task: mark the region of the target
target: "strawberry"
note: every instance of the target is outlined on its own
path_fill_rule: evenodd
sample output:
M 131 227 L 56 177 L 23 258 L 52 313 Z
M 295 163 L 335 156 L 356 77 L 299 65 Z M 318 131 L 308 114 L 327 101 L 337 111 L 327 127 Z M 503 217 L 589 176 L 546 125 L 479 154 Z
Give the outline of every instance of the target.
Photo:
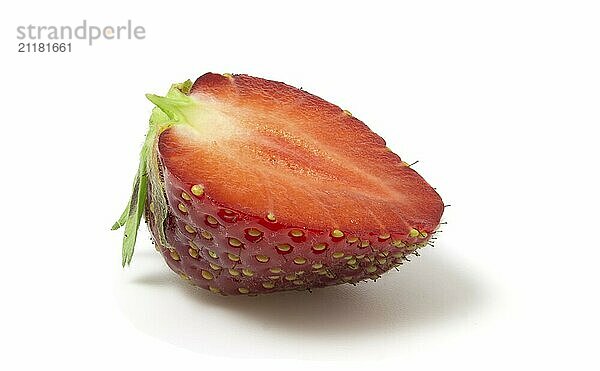
M 124 226 L 123 266 L 131 261 L 140 219 L 144 213 L 157 248 L 171 269 L 193 284 L 220 294 L 253 294 L 295 289 L 305 289 L 378 278 L 384 272 L 403 263 L 407 255 L 426 245 L 438 226 L 444 207 L 441 198 L 429 184 L 387 147 L 385 141 L 348 112 L 313 95 L 282 83 L 243 75 L 207 73 L 196 80 L 173 85 L 166 97 L 147 95 L 155 103 L 130 203 L 113 229 Z

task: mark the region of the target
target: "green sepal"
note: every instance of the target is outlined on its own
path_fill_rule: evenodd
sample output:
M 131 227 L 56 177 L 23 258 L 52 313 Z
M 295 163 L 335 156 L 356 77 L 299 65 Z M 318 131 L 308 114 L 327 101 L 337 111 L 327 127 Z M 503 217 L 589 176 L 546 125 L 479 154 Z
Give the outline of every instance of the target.
M 126 220 L 129 213 L 130 204 L 128 203 L 126 207 L 123 212 L 119 218 L 113 225 L 111 228 L 111 230 L 117 230 L 123 226 L 125 225 Z
M 146 163 L 142 156 L 142 159 L 134 183 L 134 188 L 126 221 L 125 222 L 125 229 L 122 250 L 122 266 L 128 265 L 132 258 L 133 254 L 140 222 L 145 209 L 145 206 L 147 194 L 147 175 L 145 172 Z
M 160 173 L 157 151 L 158 137 L 164 130 L 179 121 L 185 120 L 185 109 L 194 103 L 187 95 L 191 91 L 192 82 L 188 80 L 179 84 L 173 84 L 166 97 L 160 97 L 153 95 L 147 95 L 150 100 L 158 106 L 153 109 L 150 119 L 148 132 L 140 154 L 140 160 L 137 172 L 134 179 L 132 194 L 126 208 L 111 229 L 116 230 L 125 225 L 122 249 L 122 266 L 130 264 L 133 255 L 141 218 L 145 211 L 147 198 L 150 184 L 154 206 L 153 216 L 158 232 L 159 243 L 164 246 L 168 245 L 164 231 L 166 219 L 168 214 L 168 206 L 163 182 Z

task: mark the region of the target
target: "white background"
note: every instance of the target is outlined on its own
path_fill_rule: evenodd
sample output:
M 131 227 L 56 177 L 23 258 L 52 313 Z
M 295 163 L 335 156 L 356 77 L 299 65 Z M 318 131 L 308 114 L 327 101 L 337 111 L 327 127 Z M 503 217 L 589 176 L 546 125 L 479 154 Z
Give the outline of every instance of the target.
M 2 249 L 0 327 L 2 369 L 100 369 L 124 367 L 154 370 L 218 367 L 291 369 L 310 367 L 374 369 L 383 366 L 407 369 L 598 369 L 599 300 L 598 185 L 598 126 L 600 118 L 600 11 L 595 1 L 417 1 L 386 5 L 382 3 L 258 2 L 254 4 L 194 1 L 187 4 L 164 0 L 129 3 L 122 1 L 23 1 L 4 4 L 1 16 L 1 139 Z M 294 84 L 348 109 L 388 141 L 389 146 L 417 169 L 451 205 L 444 216 L 448 223 L 437 244 L 397 272 L 391 272 L 375 283 L 250 298 L 223 298 L 187 287 L 165 266 L 143 230 L 131 267 L 120 269 L 121 232 L 108 231 L 126 203 L 151 107 L 144 93 L 164 93 L 171 83 L 195 78 L 207 71 L 245 73 Z M 95 25 L 122 25 L 129 19 L 148 30 L 144 41 L 99 41 L 92 47 L 76 41 L 70 54 L 17 54 L 17 25 L 79 25 L 83 19 Z

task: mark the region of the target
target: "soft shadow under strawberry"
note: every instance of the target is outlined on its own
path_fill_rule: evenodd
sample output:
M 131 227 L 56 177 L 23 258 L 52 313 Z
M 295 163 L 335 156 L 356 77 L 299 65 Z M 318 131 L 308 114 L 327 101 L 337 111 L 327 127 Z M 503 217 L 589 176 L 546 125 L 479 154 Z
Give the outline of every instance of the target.
M 310 351 L 314 359 L 329 359 L 331 354 L 318 347 L 332 341 L 350 350 L 380 344 L 384 348 L 389 341 L 410 345 L 415 335 L 422 333 L 425 329 L 439 327 L 457 321 L 465 321 L 479 313 L 487 300 L 483 293 L 486 281 L 473 272 L 458 268 L 460 262 L 440 248 L 435 251 L 422 251 L 426 258 L 416 257 L 398 271 L 384 276 L 376 283 L 371 282 L 359 283 L 357 287 L 347 285 L 316 289 L 311 292 L 283 292 L 254 297 L 238 296 L 225 297 L 212 295 L 204 290 L 191 286 L 175 275 L 161 271 L 158 261 L 149 255 L 147 259 L 152 260 L 152 273 L 137 276 L 125 275 L 122 289 L 135 294 L 137 298 L 131 298 L 121 292 L 120 299 L 123 310 L 137 328 L 158 338 L 194 351 L 215 355 L 232 356 L 231 349 L 236 348 L 235 357 L 270 357 L 269 346 L 283 343 L 276 357 L 306 358 L 300 354 Z M 302 351 L 286 348 L 286 343 L 295 344 L 299 343 L 307 349 Z M 243 343 L 257 336 L 261 338 L 250 348 L 244 347 Z M 173 291 L 173 284 L 182 290 Z

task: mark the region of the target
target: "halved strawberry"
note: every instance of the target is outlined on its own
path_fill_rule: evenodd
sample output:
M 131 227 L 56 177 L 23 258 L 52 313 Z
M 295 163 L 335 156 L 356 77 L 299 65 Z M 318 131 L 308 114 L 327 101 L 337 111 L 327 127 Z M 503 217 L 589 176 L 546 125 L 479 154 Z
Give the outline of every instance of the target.
M 248 76 L 206 73 L 195 81 L 174 85 L 166 97 L 147 96 L 158 107 L 154 110 L 130 204 L 115 227 L 126 225 L 123 264 L 130 262 L 141 213 L 145 211 L 158 250 L 162 252 L 168 265 L 184 278 L 201 287 L 223 294 L 250 294 L 292 289 L 306 289 L 378 277 L 382 273 L 402 263 L 406 255 L 425 245 L 439 224 L 444 207 L 440 196 L 410 167 L 386 147 L 385 141 L 347 111 L 306 92 L 281 83 Z

